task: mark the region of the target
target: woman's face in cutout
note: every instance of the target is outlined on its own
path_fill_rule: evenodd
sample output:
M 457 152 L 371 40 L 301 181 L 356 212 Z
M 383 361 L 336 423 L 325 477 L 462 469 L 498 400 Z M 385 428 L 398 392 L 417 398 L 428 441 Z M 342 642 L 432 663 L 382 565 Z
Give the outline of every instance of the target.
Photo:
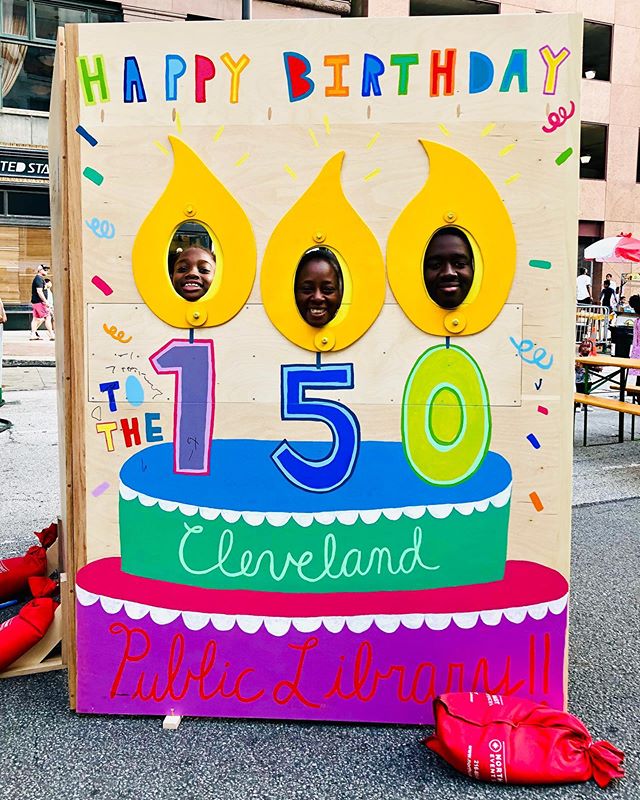
M 328 324 L 335 316 L 342 302 L 342 291 L 334 266 L 321 257 L 310 260 L 300 269 L 296 277 L 295 290 L 295 299 L 298 310 L 305 321 L 311 326 L 320 328 Z
M 466 298 L 472 286 L 474 274 L 473 259 L 470 247 L 464 240 L 455 234 L 443 233 L 432 238 L 428 246 L 424 259 L 424 281 L 429 295 L 441 308 L 450 309 L 458 307 Z
M 208 251 L 197 247 L 190 247 L 179 254 L 175 262 L 172 277 L 172 285 L 179 295 L 189 301 L 195 301 L 201 299 L 206 293 L 210 287 L 215 273 L 216 266 L 214 258 Z

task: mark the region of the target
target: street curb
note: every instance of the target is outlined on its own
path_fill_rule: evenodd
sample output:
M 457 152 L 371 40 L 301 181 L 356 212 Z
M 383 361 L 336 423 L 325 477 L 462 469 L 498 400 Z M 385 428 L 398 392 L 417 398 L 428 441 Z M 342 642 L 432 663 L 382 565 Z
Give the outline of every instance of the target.
M 2 366 L 6 368 L 17 367 L 55 367 L 56 364 L 55 360 L 49 360 L 41 359 L 5 357 L 2 361 Z

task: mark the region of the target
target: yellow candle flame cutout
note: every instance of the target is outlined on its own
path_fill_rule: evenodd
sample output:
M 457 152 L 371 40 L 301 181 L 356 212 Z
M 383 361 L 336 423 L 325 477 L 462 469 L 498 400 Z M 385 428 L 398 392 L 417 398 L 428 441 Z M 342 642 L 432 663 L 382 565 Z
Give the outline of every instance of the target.
M 344 154 L 342 150 L 328 160 L 313 183 L 283 217 L 274 230 L 265 250 L 261 272 L 261 290 L 264 308 L 272 323 L 288 340 L 309 351 L 340 350 L 350 345 L 366 332 L 380 313 L 385 298 L 385 280 L 384 259 L 375 236 L 344 195 L 340 178 Z M 312 327 L 302 318 L 295 303 L 294 284 L 298 263 L 305 252 L 319 246 L 329 248 L 335 253 L 342 268 L 344 284 L 343 302 L 335 318 L 322 328 Z
M 387 272 L 390 285 L 396 299 L 413 324 L 426 333 L 439 336 L 472 335 L 488 327 L 498 315 L 507 300 L 516 268 L 516 240 L 511 220 L 495 186 L 477 164 L 458 151 L 438 143 L 419 140 L 429 158 L 429 175 L 423 187 L 401 212 L 389 235 L 387 246 Z M 450 226 L 458 227 L 467 235 L 473 251 L 475 268 L 472 288 L 464 302 L 454 310 L 441 308 L 428 295 L 423 276 L 423 260 L 428 244 L 437 230 Z
M 207 327 L 221 325 L 237 314 L 248 298 L 255 278 L 257 258 L 255 239 L 249 220 L 241 206 L 189 146 L 176 137 L 169 136 L 174 158 L 174 168 L 166 188 L 139 228 L 133 245 L 132 264 L 135 283 L 145 303 L 163 321 L 176 328 Z M 210 289 L 199 301 L 191 302 L 178 295 L 171 283 L 168 271 L 168 247 L 177 229 L 185 220 L 198 223 L 208 230 L 213 241 L 216 260 L 216 272 Z

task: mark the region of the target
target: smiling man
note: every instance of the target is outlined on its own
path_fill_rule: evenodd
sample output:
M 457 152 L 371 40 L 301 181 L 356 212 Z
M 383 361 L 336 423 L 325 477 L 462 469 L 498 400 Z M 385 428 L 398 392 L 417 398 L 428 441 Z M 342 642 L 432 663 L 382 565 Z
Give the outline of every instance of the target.
M 170 271 L 171 280 L 173 286 L 180 296 L 191 302 L 201 299 L 207 292 L 211 285 L 216 269 L 216 261 L 215 256 L 210 250 L 196 246 L 185 249 L 178 254 Z
M 473 253 L 468 238 L 460 229 L 453 227 L 445 227 L 435 233 L 428 245 L 423 261 L 424 281 L 429 295 L 441 308 L 450 309 L 458 307 L 466 298 L 472 286 L 474 275 Z

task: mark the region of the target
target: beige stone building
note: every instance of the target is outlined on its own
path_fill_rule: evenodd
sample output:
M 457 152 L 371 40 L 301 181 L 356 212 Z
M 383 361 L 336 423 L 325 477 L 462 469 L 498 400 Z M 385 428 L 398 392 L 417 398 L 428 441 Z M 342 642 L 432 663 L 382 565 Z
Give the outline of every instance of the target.
M 401 0 L 252 0 L 253 18 L 281 18 L 343 16 L 381 16 L 520 13 L 583 12 L 585 19 L 583 70 L 579 254 L 595 239 L 625 231 L 640 235 L 640 175 L 639 152 L 640 108 L 640 0 Z M 0 47 L 0 295 L 13 313 L 11 325 L 26 321 L 31 280 L 39 262 L 50 261 L 47 153 L 47 123 L 55 34 L 58 24 L 81 22 L 229 19 L 242 18 L 242 0 L 130 0 L 124 3 L 35 0 L 1 0 Z M 601 265 L 585 262 L 591 271 L 595 295 L 599 292 L 603 272 Z M 618 286 L 626 265 L 612 265 L 604 270 L 613 274 Z

